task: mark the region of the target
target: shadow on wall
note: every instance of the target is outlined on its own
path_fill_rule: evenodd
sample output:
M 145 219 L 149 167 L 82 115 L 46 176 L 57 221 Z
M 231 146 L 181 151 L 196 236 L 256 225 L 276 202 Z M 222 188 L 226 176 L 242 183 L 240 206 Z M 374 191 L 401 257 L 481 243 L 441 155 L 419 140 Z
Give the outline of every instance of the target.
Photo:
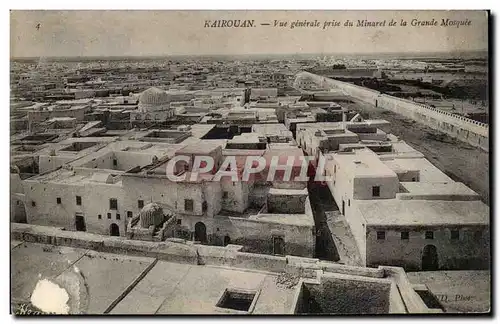
M 390 289 L 391 285 L 390 281 L 379 279 L 352 279 L 344 277 L 333 277 L 327 278 L 323 277 L 321 284 L 303 282 L 302 287 L 302 299 L 298 301 L 299 305 L 297 311 L 298 314 L 385 314 L 389 313 L 390 299 Z

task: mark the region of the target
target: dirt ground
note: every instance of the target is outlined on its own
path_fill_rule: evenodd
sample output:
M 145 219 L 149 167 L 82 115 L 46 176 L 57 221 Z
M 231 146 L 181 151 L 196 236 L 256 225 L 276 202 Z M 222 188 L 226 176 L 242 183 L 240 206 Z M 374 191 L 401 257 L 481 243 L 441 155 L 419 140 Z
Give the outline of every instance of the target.
M 489 153 L 452 138 L 448 136 L 400 115 L 362 102 L 354 102 L 356 103 L 346 105 L 346 108 L 360 112 L 365 119 L 385 119 L 391 124 L 382 128 L 385 132 L 394 134 L 417 150 L 424 154 L 426 158 L 438 168 L 454 180 L 463 183 L 482 196 L 482 201 L 489 205 Z

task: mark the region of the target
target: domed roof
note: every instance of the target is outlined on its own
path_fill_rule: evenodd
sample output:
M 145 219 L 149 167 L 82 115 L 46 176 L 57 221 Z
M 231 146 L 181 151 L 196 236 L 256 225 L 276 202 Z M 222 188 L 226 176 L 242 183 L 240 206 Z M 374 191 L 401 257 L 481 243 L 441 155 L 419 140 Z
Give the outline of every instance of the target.
M 142 92 L 139 98 L 139 104 L 148 105 L 161 105 L 167 103 L 168 103 L 168 97 L 167 92 L 163 90 L 155 87 L 152 87 Z
M 139 214 L 140 219 L 141 227 L 146 228 L 147 228 L 152 225 L 156 226 L 159 225 L 163 221 L 164 217 L 163 209 L 157 204 L 155 203 L 149 203 L 143 207 Z

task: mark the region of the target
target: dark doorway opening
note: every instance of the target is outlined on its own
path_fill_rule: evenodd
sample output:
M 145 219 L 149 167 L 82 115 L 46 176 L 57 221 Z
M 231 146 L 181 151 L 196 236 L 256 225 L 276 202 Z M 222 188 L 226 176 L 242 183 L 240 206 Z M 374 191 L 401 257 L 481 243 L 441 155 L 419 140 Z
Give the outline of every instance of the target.
M 284 239 L 281 237 L 275 236 L 277 237 L 273 237 L 273 254 L 278 255 L 283 255 L 285 254 L 284 243 Z
M 425 271 L 431 271 L 438 270 L 439 266 L 438 261 L 437 248 L 433 245 L 428 245 L 424 247 L 422 255 L 422 270 Z
M 86 231 L 86 227 L 85 220 L 84 216 L 80 214 L 76 214 L 78 215 L 75 215 L 75 226 L 77 231 Z
M 226 235 L 224 238 L 224 246 L 226 246 L 231 243 L 231 241 L 230 237 Z
M 13 221 L 17 223 L 27 223 L 27 219 L 25 205 L 23 201 L 17 200 L 14 206 L 11 206 L 11 213 L 13 213 Z
M 206 232 L 206 228 L 205 224 L 201 222 L 197 222 L 195 225 L 195 241 L 198 241 L 202 243 L 206 243 L 207 239 Z
M 120 236 L 120 232 L 119 227 L 117 224 L 113 223 L 110 226 L 110 235 L 113 236 Z

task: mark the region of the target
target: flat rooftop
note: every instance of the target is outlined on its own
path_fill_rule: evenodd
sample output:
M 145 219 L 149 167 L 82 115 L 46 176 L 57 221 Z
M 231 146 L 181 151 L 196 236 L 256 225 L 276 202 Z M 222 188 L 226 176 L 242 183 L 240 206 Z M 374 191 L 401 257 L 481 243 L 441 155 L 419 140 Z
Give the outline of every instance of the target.
M 238 313 L 229 309 L 218 307 L 217 304 L 226 289 L 242 290 L 260 292 L 254 309 L 252 313 L 257 314 L 281 314 L 286 313 L 293 303 L 295 290 L 277 287 L 275 274 L 221 267 L 192 265 L 164 262 L 160 261 L 155 266 L 135 288 L 112 310 L 110 314 L 233 314 Z
M 241 135 L 237 135 L 232 138 L 232 139 L 227 142 L 233 144 L 239 143 L 237 144 L 252 143 L 261 143 L 262 141 L 261 142 L 262 135 L 255 133 L 242 133 Z M 267 142 L 268 141 L 264 142 L 267 143 Z
M 84 310 L 86 314 L 101 314 L 111 307 L 110 314 L 240 314 L 241 312 L 216 306 L 226 289 L 256 292 L 256 301 L 252 314 L 283 314 L 288 313 L 295 301 L 296 290 L 277 285 L 277 273 L 234 268 L 175 263 L 159 261 L 155 264 L 152 258 L 104 253 L 84 249 L 25 242 L 11 241 L 11 251 L 12 299 L 16 301 L 28 302 L 38 280 L 45 278 L 57 278 L 76 267 L 82 274 L 88 289 L 88 308 Z M 124 294 L 124 299 L 119 298 Z M 135 281 L 139 282 L 134 286 Z
M 11 269 L 12 299 L 28 302 L 37 282 L 43 278 L 59 278 L 63 273 L 73 271 L 74 266 L 83 274 L 89 292 L 88 306 L 84 313 L 91 314 L 102 314 L 125 290 L 144 270 L 153 263 L 154 259 L 149 258 L 103 253 L 83 249 L 26 242 L 18 242 L 11 245 Z
M 252 125 L 252 132 L 257 133 L 260 135 L 267 136 L 292 136 L 292 133 L 288 130 L 284 124 L 280 123 L 272 123 L 268 124 L 256 124 Z
M 190 128 L 191 129 L 187 130 L 191 132 L 191 136 L 197 138 L 201 138 L 204 136 L 217 125 L 213 124 L 192 124 L 194 125 L 190 125 Z
M 338 163 L 340 172 L 345 172 L 350 173 L 356 177 L 397 177 L 393 170 L 392 170 L 379 159 L 377 155 L 367 148 L 354 151 L 353 153 L 342 153 L 326 154 L 327 159 L 326 166 L 329 169 L 333 169 L 331 162 L 328 158 L 330 155 Z
M 410 283 L 417 285 L 426 285 L 429 290 L 435 295 L 446 312 L 455 313 L 488 312 L 491 308 L 490 294 L 491 292 L 491 275 L 489 270 L 472 270 L 462 271 L 437 271 L 415 272 L 406 273 Z
M 488 206 L 480 201 L 453 201 L 431 200 L 410 200 L 389 199 L 385 200 L 357 200 L 356 204 L 366 221 L 367 225 L 376 226 L 419 226 L 476 225 L 489 225 L 489 217 L 490 211 Z
M 249 216 L 247 220 L 255 220 L 255 221 L 271 223 L 287 225 L 295 226 L 314 227 L 315 225 L 313 216 L 308 214 L 277 214 L 263 213 L 261 214 Z M 235 217 L 229 217 L 232 221 L 242 219 Z
M 480 196 L 461 182 L 440 183 L 418 182 L 401 182 L 400 184 L 410 195 L 423 196 L 441 196 L 445 195 L 456 196 L 468 196 L 475 199 L 480 200 Z
M 79 186 L 83 186 L 86 184 L 105 183 L 113 185 L 121 186 L 121 175 L 123 171 L 103 169 L 98 169 L 87 171 L 77 170 L 73 171 L 62 168 L 52 172 L 35 176 L 26 180 L 35 181 L 40 183 L 47 182 L 58 184 L 72 185 Z
M 415 170 L 419 170 L 420 174 L 420 182 L 439 183 L 447 183 L 454 182 L 452 179 L 426 159 L 422 157 L 423 158 L 397 158 L 393 160 L 383 160 L 382 162 L 387 166 L 392 169 Z
M 177 151 L 178 156 L 179 155 L 186 154 L 203 154 L 203 153 L 207 154 L 213 151 L 219 147 L 224 147 L 226 142 L 226 140 L 198 140 L 197 142 L 189 144 Z

